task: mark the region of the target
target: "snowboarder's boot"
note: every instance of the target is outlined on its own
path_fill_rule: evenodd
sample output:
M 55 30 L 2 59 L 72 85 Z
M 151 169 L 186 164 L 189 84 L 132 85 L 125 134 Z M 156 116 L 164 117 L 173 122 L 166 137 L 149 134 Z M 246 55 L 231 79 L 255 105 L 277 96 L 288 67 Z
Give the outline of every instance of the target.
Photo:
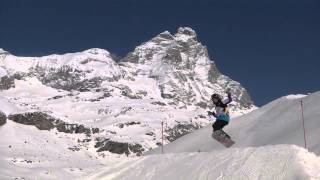
M 214 133 L 212 135 L 217 137 L 226 138 L 224 137 L 231 139 L 231 137 L 225 132 L 221 129 L 222 130 L 217 130 L 212 132 Z
M 221 130 L 225 136 L 226 137 L 230 139 L 231 139 L 231 138 L 227 133 L 222 130 Z

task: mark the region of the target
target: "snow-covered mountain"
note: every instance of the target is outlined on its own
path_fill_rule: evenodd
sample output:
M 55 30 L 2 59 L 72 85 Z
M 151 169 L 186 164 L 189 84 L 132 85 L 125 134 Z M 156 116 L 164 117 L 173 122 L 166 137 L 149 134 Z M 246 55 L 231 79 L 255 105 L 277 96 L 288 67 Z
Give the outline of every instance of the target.
M 0 54 L 0 95 L 14 107 L 13 111 L 7 114 L 8 120 L 25 125 L 32 125 L 41 130 L 56 130 L 60 133 L 84 133 L 93 145 L 94 149 L 103 155 L 107 152 L 122 154 L 140 154 L 161 144 L 161 122 L 165 122 L 165 143 L 171 142 L 185 134 L 208 124 L 209 122 L 205 115 L 212 105 L 209 101 L 211 93 L 219 93 L 223 96 L 225 89 L 230 88 L 233 94 L 234 101 L 230 108 L 234 115 L 243 114 L 255 108 L 248 93 L 239 83 L 220 73 L 213 61 L 210 60 L 205 46 L 198 42 L 196 34 L 191 28 L 184 27 L 178 29 L 177 33 L 173 35 L 166 31 L 137 47 L 119 62 L 114 61 L 108 51 L 96 48 L 81 52 L 58 55 L 50 55 L 42 57 L 19 57 L 1 49 Z

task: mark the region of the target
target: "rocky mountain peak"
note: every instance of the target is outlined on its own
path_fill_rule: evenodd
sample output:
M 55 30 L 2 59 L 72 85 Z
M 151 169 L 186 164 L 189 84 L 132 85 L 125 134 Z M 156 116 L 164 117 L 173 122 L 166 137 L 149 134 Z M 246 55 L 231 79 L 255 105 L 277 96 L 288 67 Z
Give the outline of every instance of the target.
M 165 40 L 174 40 L 174 38 L 172 34 L 168 31 L 165 31 L 159 34 L 159 35 L 154 38 L 155 39 L 160 39 L 161 38 Z
M 202 45 L 197 41 L 197 37 L 196 32 L 192 29 L 188 27 L 180 27 L 175 35 L 172 35 L 169 31 L 165 31 L 148 41 L 143 43 L 136 47 L 134 51 L 129 53 L 122 61 L 128 62 L 144 64 L 149 62 L 156 61 L 161 61 L 170 62 L 176 65 L 180 63 L 184 60 L 189 61 L 197 60 L 201 56 L 206 56 L 207 52 L 206 47 Z M 188 63 L 187 61 L 183 63 Z
M 6 55 L 11 54 L 9 52 L 4 50 L 5 49 L 0 48 L 0 55 Z
M 187 41 L 185 40 L 191 39 L 196 41 L 197 39 L 197 35 L 195 31 L 196 30 L 191 29 L 193 28 L 187 27 L 180 27 L 179 29 L 178 27 L 178 32 L 174 35 L 181 40 Z
M 110 54 L 107 50 L 98 48 L 93 48 L 89 49 L 82 52 L 94 55 L 100 55 L 108 57 L 110 57 Z
M 240 84 L 225 76 L 220 72 L 213 61 L 209 57 L 207 50 L 207 48 L 198 41 L 196 32 L 192 28 L 186 27 L 180 27 L 175 35 L 173 35 L 167 31 L 161 33 L 157 36 L 146 42 L 136 47 L 134 51 L 130 53 L 124 58 L 124 62 L 136 63 L 140 65 L 134 67 L 135 71 L 131 71 L 127 76 L 132 76 L 138 72 L 143 72 L 158 81 L 161 97 L 167 99 L 172 99 L 176 102 L 181 102 L 186 105 L 197 104 L 207 104 L 209 95 L 214 92 L 217 93 L 224 93 L 225 89 L 229 88 L 233 89 L 233 93 L 238 97 L 234 100 L 238 103 L 239 107 L 250 107 L 252 104 L 251 98 L 247 92 Z

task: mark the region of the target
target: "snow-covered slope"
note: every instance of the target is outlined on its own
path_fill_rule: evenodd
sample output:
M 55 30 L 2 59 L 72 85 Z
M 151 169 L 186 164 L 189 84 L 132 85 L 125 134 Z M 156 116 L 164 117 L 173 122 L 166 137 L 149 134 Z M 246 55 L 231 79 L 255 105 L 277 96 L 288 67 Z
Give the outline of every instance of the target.
M 88 141 L 87 145 L 82 145 L 89 150 L 79 151 L 79 140 L 84 139 L 85 135 L 60 134 L 56 131 L 40 131 L 36 128 L 31 126 L 27 126 L 9 121 L 6 124 L 0 127 L 1 138 L 0 142 L 0 179 L 4 180 L 11 179 L 74 179 L 93 172 L 98 168 L 105 167 L 101 163 L 91 144 Z
M 162 149 L 158 148 L 146 153 L 144 157 L 129 159 L 108 168 L 104 168 L 84 178 L 87 179 L 135 179 L 139 180 L 148 179 L 178 179 L 189 180 L 215 179 L 238 180 L 245 179 L 264 180 L 275 179 L 279 180 L 288 179 L 315 180 L 320 179 L 320 157 L 315 154 L 320 154 L 320 143 L 319 139 L 320 131 L 320 125 L 318 119 L 320 115 L 319 109 L 320 105 L 320 91 L 309 95 L 291 95 L 280 98 L 250 113 L 234 119 L 226 129 L 236 142 L 232 148 L 226 149 L 210 137 L 212 127 L 206 127 L 184 136 L 173 142 L 164 146 L 164 154 L 160 154 Z M 304 149 L 300 102 L 303 101 L 307 144 L 308 150 Z
M 116 164 L 111 167 L 106 167 L 83 179 L 93 179 L 98 180 L 109 179 L 115 180 L 119 179 L 124 180 L 200 180 L 208 179 L 239 180 L 294 180 L 315 180 L 320 179 L 320 158 L 314 154 L 309 152 L 302 148 L 292 145 L 279 145 L 277 146 L 270 146 L 255 148 L 233 148 L 224 150 L 209 152 L 179 153 L 175 154 L 153 155 L 132 159 Z
M 82 77 L 88 79 L 99 76 L 100 77 L 108 77 L 119 76 L 121 75 L 121 71 L 117 65 L 111 57 L 109 52 L 102 49 L 94 48 L 82 52 L 74 53 L 70 53 L 62 55 L 52 55 L 40 57 L 19 57 L 9 54 L 2 59 L 0 66 L 4 67 L 12 72 L 29 73 L 33 69 L 40 68 L 44 70 L 48 71 L 60 68 L 65 66 L 71 67 L 75 70 L 86 72 L 87 77 Z
M 319 155 L 320 153 L 320 143 L 319 139 L 320 135 L 320 123 L 319 121 L 320 113 L 319 109 L 320 105 L 320 91 L 306 96 L 294 96 L 292 95 L 280 98 L 252 112 L 237 118 L 232 119 L 231 123 L 224 130 L 234 139 L 236 143 L 233 147 L 237 147 L 260 146 L 276 144 L 293 144 L 304 147 L 304 138 L 301 114 L 301 108 L 300 101 L 303 100 L 307 145 L 307 149 Z M 211 151 L 217 149 L 224 149 L 224 147 L 210 137 L 212 131 L 212 127 L 208 126 L 185 136 L 164 147 L 166 153 L 180 152 Z M 160 153 L 162 149 L 157 149 L 147 153 Z

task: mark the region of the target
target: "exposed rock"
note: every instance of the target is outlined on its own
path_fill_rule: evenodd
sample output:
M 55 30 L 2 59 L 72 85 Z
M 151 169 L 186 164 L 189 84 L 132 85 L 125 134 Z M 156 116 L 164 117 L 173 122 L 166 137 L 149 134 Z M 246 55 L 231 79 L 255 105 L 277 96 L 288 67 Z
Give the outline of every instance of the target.
M 6 90 L 12 88 L 14 88 L 14 78 L 12 77 L 6 76 L 4 76 L 0 78 L 0 90 Z
M 108 139 L 103 139 L 105 140 L 99 140 L 94 147 L 98 149 L 97 152 L 108 151 L 112 153 L 130 155 L 128 154 L 133 153 L 139 156 L 144 152 L 144 148 L 139 144 L 131 144 L 123 142 L 118 142 L 112 141 Z
M 122 111 L 114 116 L 117 117 L 118 117 L 118 116 L 126 114 L 127 112 L 133 110 L 133 108 L 131 107 L 124 107 L 120 110 Z
M 69 147 L 68 149 L 74 152 L 76 151 L 80 151 L 81 149 L 77 146 L 72 146 L 74 147 Z
M 141 122 L 137 121 L 138 122 L 131 121 L 133 122 L 129 122 L 125 123 L 126 126 L 130 126 L 138 124 L 141 124 Z
M 54 96 L 54 97 L 47 99 L 50 100 L 55 99 L 53 100 L 63 98 L 63 96 L 59 95 L 58 96 Z
M 147 132 L 146 135 L 151 136 L 155 136 L 155 133 L 153 132 Z
M 243 91 L 240 101 L 240 102 L 244 107 L 248 108 L 252 106 L 253 105 L 253 101 L 252 101 L 250 96 L 247 91 Z
M 31 113 L 17 114 L 13 114 L 8 116 L 8 120 L 9 119 L 15 122 L 26 125 L 32 125 L 36 127 L 41 130 L 49 130 L 54 128 L 54 121 L 57 119 L 52 118 L 52 117 L 40 112 L 29 112 Z
M 129 126 L 141 124 L 141 122 L 137 121 L 138 122 L 132 121 L 130 122 L 123 123 L 119 123 L 116 125 L 120 128 L 124 128 L 124 126 L 128 127 Z
M 158 101 L 150 103 L 154 105 L 166 106 L 166 104 L 162 102 Z
M 103 80 L 115 81 L 119 79 L 115 78 L 106 78 L 96 77 L 89 79 L 84 79 L 86 72 L 81 71 L 66 65 L 56 69 L 55 68 L 47 69 L 38 66 L 33 69 L 33 74 L 35 74 L 42 83 L 49 86 L 54 88 L 66 90 L 66 91 L 77 90 L 81 92 L 90 91 L 90 89 L 100 87 L 101 84 Z
M 120 61 L 123 62 L 128 62 L 135 63 L 139 63 L 139 56 L 133 53 L 134 52 L 129 52 L 131 53 L 127 53 L 129 54 Z
M 127 97 L 131 99 L 142 99 L 142 96 L 140 94 L 136 94 L 132 92 L 132 90 L 127 86 L 123 85 L 119 87 L 121 89 L 121 93 L 122 95 Z
M 162 98 L 171 99 L 177 103 L 175 104 L 183 103 L 187 105 L 196 105 L 202 108 L 208 108 L 207 104 L 209 101 L 211 93 L 224 93 L 224 89 L 233 87 L 234 101 L 240 104 L 237 108 L 244 108 L 249 107 L 253 104 L 248 93 L 240 84 L 225 76 L 219 71 L 214 61 L 210 60 L 206 46 L 202 45 L 197 39 L 197 34 L 193 29 L 186 27 L 181 27 L 175 35 L 173 35 L 166 31 L 146 42 L 136 47 L 133 52 L 129 53 L 123 62 L 128 62 L 137 63 L 150 66 L 150 73 L 149 77 L 154 79 L 159 82 L 159 88 Z M 124 90 L 123 95 L 133 98 L 138 98 L 129 90 Z M 218 92 L 205 92 L 204 88 L 206 85 L 208 89 L 218 90 Z M 146 71 L 146 69 L 139 69 L 135 72 L 141 72 Z M 131 76 L 136 77 L 137 73 L 132 72 Z M 202 102 L 197 102 L 197 99 L 202 99 Z
M 88 128 L 84 127 L 84 125 L 73 124 L 69 124 L 62 121 L 53 117 L 42 112 L 26 112 L 28 113 L 19 114 L 15 114 L 9 115 L 8 119 L 9 119 L 15 122 L 26 125 L 32 125 L 36 127 L 41 130 L 50 130 L 54 128 L 56 128 L 58 132 L 71 133 L 83 133 L 87 134 L 94 133 L 98 133 L 100 129 L 96 128 Z
M 93 134 L 98 133 L 99 133 L 100 129 L 99 131 L 99 128 L 92 128 L 91 130 Z
M 173 40 L 174 39 L 170 32 L 168 31 L 167 31 L 160 33 L 158 36 L 161 38 L 168 39 L 169 40 Z
M 93 134 L 95 133 L 99 133 L 99 128 L 90 128 L 92 129 L 84 127 L 84 125 L 72 124 L 70 124 L 60 121 L 55 126 L 59 132 L 69 133 L 73 134 L 71 133 L 77 133 L 75 134 L 82 133 L 88 134 L 93 133 Z
M 212 83 L 216 83 L 218 78 L 221 74 L 220 72 L 214 63 L 213 62 L 210 66 L 210 68 L 208 74 L 208 81 Z
M 165 131 L 169 134 L 168 135 L 167 139 L 171 142 L 191 132 L 197 129 L 201 128 L 201 126 L 197 124 L 180 124 L 180 123 L 178 124 L 172 128 Z
M 2 112 L 0 110 L 0 126 L 4 125 L 6 122 L 6 115 Z
M 17 74 L 2 76 L 4 77 L 0 77 L 0 90 L 7 90 L 11 88 L 14 88 L 15 86 L 14 81 L 15 79 L 20 80 L 22 79 L 23 75 L 21 74 L 15 73 Z

